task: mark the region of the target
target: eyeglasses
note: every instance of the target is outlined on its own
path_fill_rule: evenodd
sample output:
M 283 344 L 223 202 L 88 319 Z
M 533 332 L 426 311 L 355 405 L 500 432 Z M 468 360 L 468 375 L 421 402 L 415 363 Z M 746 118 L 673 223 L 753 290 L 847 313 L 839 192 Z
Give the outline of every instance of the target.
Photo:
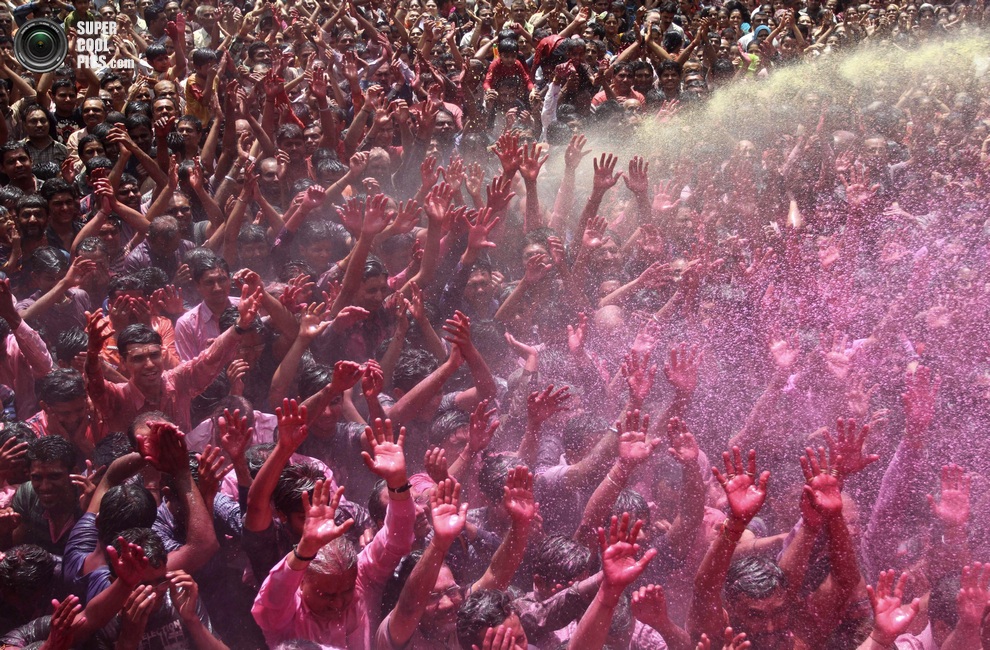
M 459 586 L 455 585 L 441 592 L 430 592 L 430 603 L 436 604 L 440 602 L 445 596 L 451 600 L 458 598 L 462 594 Z

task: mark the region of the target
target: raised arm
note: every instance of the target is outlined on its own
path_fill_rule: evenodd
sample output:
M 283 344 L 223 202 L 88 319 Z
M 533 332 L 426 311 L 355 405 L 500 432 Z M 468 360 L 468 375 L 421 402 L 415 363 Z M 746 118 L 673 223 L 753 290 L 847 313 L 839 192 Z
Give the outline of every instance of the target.
M 533 492 L 533 476 L 526 467 L 521 466 L 510 470 L 507 478 L 502 505 L 509 514 L 511 522 L 509 530 L 493 557 L 490 565 L 483 576 L 473 585 L 472 591 L 487 589 L 504 590 L 508 588 L 515 574 L 522 562 L 533 519 L 537 515 L 538 507 Z
M 308 435 L 307 422 L 307 410 L 305 406 L 300 406 L 293 400 L 284 399 L 281 407 L 277 409 L 279 435 L 275 448 L 265 461 L 251 485 L 248 495 L 248 505 L 244 523 L 245 529 L 255 532 L 263 532 L 271 526 L 273 514 L 271 500 L 282 471 L 292 456 Z

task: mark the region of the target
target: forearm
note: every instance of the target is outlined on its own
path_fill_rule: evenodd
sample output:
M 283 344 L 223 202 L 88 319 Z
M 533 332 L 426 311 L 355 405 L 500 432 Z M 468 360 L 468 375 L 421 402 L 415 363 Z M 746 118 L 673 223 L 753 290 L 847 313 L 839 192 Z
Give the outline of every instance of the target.
M 175 566 L 169 563 L 170 570 L 182 569 L 188 572 L 193 572 L 204 566 L 219 549 L 219 545 L 213 522 L 213 503 L 206 504 L 199 489 L 189 473 L 176 477 L 176 482 L 186 519 L 187 541 L 180 549 L 182 560 Z
M 576 464 L 568 466 L 564 478 L 567 489 L 578 489 L 590 484 L 595 484 L 603 480 L 612 466 L 608 461 L 616 456 L 618 439 L 615 430 L 609 430 L 587 456 Z
M 727 525 L 716 536 L 698 569 L 694 583 L 694 593 L 688 620 L 688 629 L 694 639 L 706 632 L 710 638 L 720 638 L 724 630 L 725 619 L 721 593 L 735 549 L 748 523 L 730 518 Z
M 562 231 L 566 229 L 567 221 L 573 207 L 574 199 L 574 192 L 576 181 L 576 171 L 568 167 L 565 170 L 562 181 L 557 193 L 552 211 L 550 222 L 550 227 L 557 231 Z
M 705 496 L 706 487 L 702 475 L 700 466 L 697 460 L 682 466 L 682 484 L 680 508 L 679 514 L 668 535 L 673 555 L 680 559 L 685 559 L 690 551 L 704 518 Z
M 448 352 L 442 340 L 424 313 L 423 318 L 417 318 L 416 322 L 423 338 L 423 344 L 426 350 L 432 354 L 438 359 L 446 358 Z
M 360 285 L 365 263 L 367 259 L 374 237 L 361 234 L 352 252 L 343 278 L 341 290 L 328 313 L 328 318 L 335 318 L 340 311 L 349 304 Z
M 538 184 L 535 179 L 531 181 L 527 179 L 525 183 L 526 197 L 525 232 L 531 232 L 543 227 L 541 212 L 538 193 Z
M 496 398 L 498 390 L 498 386 L 483 356 L 473 347 L 463 355 L 468 366 L 476 389 L 480 400 Z
M 520 522 L 513 520 L 506 537 L 496 551 L 486 572 L 472 587 L 472 591 L 477 591 L 483 589 L 492 589 L 503 591 L 507 589 L 511 583 L 512 579 L 522 562 L 531 526 L 529 522 Z
M 56 283 L 54 287 L 25 309 L 19 311 L 20 317 L 25 320 L 33 320 L 50 309 L 54 305 L 63 299 L 66 293 L 72 286 L 72 285 L 64 279 Z
M 581 618 L 575 632 L 571 637 L 568 646 L 568 650 L 599 650 L 604 646 L 611 624 L 615 609 L 618 605 L 622 592 L 605 584 L 601 588 L 587 611 Z
M 267 530 L 272 523 L 271 497 L 276 487 L 282 471 L 289 461 L 294 450 L 277 444 L 275 449 L 266 460 L 251 485 L 248 495 L 248 507 L 244 522 L 244 529 L 255 532 L 261 532 Z
M 594 531 L 606 522 L 614 504 L 628 483 L 632 470 L 623 465 L 620 461 L 616 461 L 596 489 L 589 500 L 583 512 L 580 524 L 575 534 L 575 540 L 594 549 L 595 539 Z
M 389 416 L 392 420 L 401 422 L 411 420 L 437 394 L 441 391 L 445 383 L 454 373 L 457 369 L 447 361 L 425 379 L 417 384 L 400 398 L 389 411 Z
M 422 556 L 413 569 L 403 587 L 397 603 L 390 616 L 388 630 L 393 646 L 404 646 L 415 632 L 424 613 L 441 568 L 447 549 L 439 547 L 434 540 L 429 543 L 424 550 Z
M 280 404 L 284 398 L 288 396 L 291 387 L 296 377 L 301 359 L 304 352 L 309 346 L 311 341 L 307 338 L 297 336 L 276 369 L 270 385 L 269 402 L 273 404 Z

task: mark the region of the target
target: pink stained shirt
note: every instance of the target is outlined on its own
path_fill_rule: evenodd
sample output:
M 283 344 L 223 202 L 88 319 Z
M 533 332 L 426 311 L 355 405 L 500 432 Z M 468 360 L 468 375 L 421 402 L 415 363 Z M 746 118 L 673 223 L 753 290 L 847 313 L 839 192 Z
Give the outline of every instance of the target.
M 5 384 L 14 390 L 16 412 L 19 420 L 27 420 L 39 410 L 35 390 L 35 380 L 46 376 L 52 371 L 53 363 L 47 347 L 42 339 L 23 319 L 18 326 L 5 341 L 6 356 L 0 363 L 0 384 Z
M 190 407 L 192 399 L 203 392 L 234 357 L 236 353 L 240 336 L 231 327 L 218 337 L 208 349 L 193 359 L 162 373 L 161 401 L 157 404 L 150 402 L 132 382 L 116 384 L 105 379 L 99 366 L 92 368 L 87 364 L 88 385 L 87 389 L 95 407 L 112 431 L 127 431 L 137 414 L 157 410 L 165 413 L 172 418 L 181 431 L 191 431 Z
M 201 302 L 198 306 L 188 311 L 177 320 L 175 326 L 175 343 L 179 358 L 183 361 L 191 360 L 208 348 L 209 343 L 220 335 L 220 328 L 219 324 L 221 313 L 215 313 L 207 306 L 205 302 Z M 235 306 L 239 305 L 239 298 L 228 298 L 228 305 Z
M 415 507 L 411 498 L 400 501 L 389 501 L 384 526 L 358 556 L 358 573 L 353 600 L 341 619 L 333 620 L 320 619 L 311 612 L 303 601 L 300 587 L 306 572 L 290 570 L 284 557 L 271 571 L 261 587 L 252 609 L 253 617 L 263 631 L 270 647 L 287 640 L 304 639 L 321 644 L 356 650 L 371 650 L 371 623 L 376 622 L 385 583 L 403 556 L 411 551 L 414 538 Z

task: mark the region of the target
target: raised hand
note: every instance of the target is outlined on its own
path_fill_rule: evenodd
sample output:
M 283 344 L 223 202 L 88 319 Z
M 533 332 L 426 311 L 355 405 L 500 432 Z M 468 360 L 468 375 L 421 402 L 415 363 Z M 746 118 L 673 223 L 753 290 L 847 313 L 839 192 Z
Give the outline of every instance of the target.
M 221 454 L 221 448 L 207 445 L 202 454 L 197 454 L 198 468 L 198 479 L 197 484 L 204 501 L 207 505 L 208 509 L 212 507 L 213 501 L 218 492 L 223 478 L 233 469 L 233 465 L 226 463 Z
M 857 428 L 856 421 L 851 419 L 837 419 L 836 434 L 835 438 L 826 430 L 824 434 L 829 451 L 832 467 L 838 470 L 839 479 L 844 479 L 862 470 L 879 459 L 878 455 L 867 455 L 862 452 L 870 432 L 870 424 L 864 425 L 857 435 Z
M 122 537 L 118 537 L 118 543 L 121 548 L 120 553 L 111 545 L 106 547 L 109 563 L 113 570 L 113 575 L 127 585 L 133 588 L 143 581 L 146 573 L 150 567 L 150 563 L 141 546 L 128 542 Z
M 541 156 L 542 149 L 538 143 L 533 143 L 529 145 L 521 148 L 518 163 L 519 172 L 525 182 L 531 183 L 535 183 L 542 167 L 550 156 L 546 155 Z
M 722 453 L 726 471 L 724 475 L 714 464 L 711 471 L 725 491 L 732 519 L 744 528 L 753 519 L 763 506 L 767 496 L 766 486 L 770 476 L 770 471 L 764 471 L 757 479 L 756 458 L 756 450 L 750 450 L 747 465 L 743 464 L 742 455 L 738 447 L 733 447 L 731 455 L 729 451 Z
M 630 400 L 636 404 L 641 405 L 648 396 L 652 388 L 657 371 L 657 365 L 650 365 L 650 355 L 648 351 L 641 356 L 635 351 L 630 351 L 620 367 L 620 372 L 626 380 L 629 391 Z
M 367 363 L 362 366 L 361 385 L 362 393 L 367 400 L 375 400 L 384 388 L 384 376 L 382 368 L 376 360 L 370 359 Z
M 427 450 L 424 460 L 424 464 L 427 474 L 434 482 L 438 484 L 449 478 L 448 464 L 445 455 L 445 450 L 441 447 L 435 447 Z
M 649 166 L 645 159 L 639 156 L 635 156 L 630 160 L 628 174 L 623 178 L 628 189 L 636 196 L 644 196 L 648 193 L 649 187 L 649 183 L 648 172 Z
M 178 570 L 169 572 L 165 575 L 169 582 L 169 590 L 172 601 L 182 620 L 186 622 L 198 619 L 197 607 L 198 597 L 198 585 L 192 577 L 184 571 Z
M 568 348 L 572 355 L 577 355 L 583 353 L 585 339 L 587 330 L 587 318 L 586 313 L 582 312 L 578 314 L 578 323 L 574 325 L 567 324 Z
M 40 646 L 39 650 L 68 650 L 72 647 L 75 636 L 87 622 L 83 612 L 83 607 L 78 597 L 74 595 L 69 595 L 63 601 L 51 600 L 54 611 L 51 621 L 49 635 L 46 641 Z
M 657 630 L 663 629 L 669 625 L 668 608 L 663 588 L 659 585 L 651 584 L 640 588 L 634 592 L 631 598 L 631 612 L 635 619 Z
M 153 465 L 158 470 L 175 476 L 189 471 L 188 451 L 184 434 L 173 424 L 163 421 L 148 421 L 146 423 L 150 430 L 149 435 L 138 438 L 138 446 L 146 461 Z
M 466 216 L 462 217 L 463 221 L 467 227 L 468 235 L 468 248 L 472 250 L 481 250 L 489 248 L 495 248 L 496 244 L 488 240 L 491 232 L 499 223 L 501 219 L 495 216 L 492 208 L 485 208 L 479 212 L 474 222 L 469 221 Z
M 959 620 L 956 627 L 967 627 L 978 631 L 987 607 L 990 603 L 990 564 L 975 563 L 971 566 L 965 566 L 962 572 L 961 587 L 956 600 L 957 609 Z
M 503 505 L 515 525 L 528 525 L 536 515 L 538 510 L 533 491 L 533 476 L 526 467 L 520 466 L 509 470 L 506 484 L 504 488 Z
M 577 134 L 572 136 L 564 155 L 565 169 L 574 172 L 581 162 L 587 155 L 591 153 L 591 149 L 585 150 L 584 148 L 587 144 L 587 138 L 583 135 Z
M 143 637 L 152 613 L 157 610 L 160 598 L 153 585 L 139 585 L 133 588 L 121 611 L 120 617 L 121 621 L 120 630 L 116 647 L 122 648 L 139 647 L 140 641 Z
M 232 413 L 226 408 L 223 415 L 218 420 L 221 447 L 227 454 L 229 459 L 233 461 L 239 461 L 244 458 L 254 436 L 254 429 L 248 426 L 248 418 L 241 415 L 240 410 L 236 410 Z
M 480 647 L 476 644 L 472 644 L 472 650 L 515 650 L 516 646 L 516 633 L 510 628 L 504 625 L 498 625 L 500 626 L 488 628 L 482 644 Z
M 367 236 L 375 236 L 381 233 L 388 225 L 390 220 L 386 210 L 387 206 L 388 197 L 382 193 L 377 195 L 367 197 L 366 201 L 364 218 L 361 227 L 361 234 Z
M 373 426 L 366 427 L 365 434 L 371 453 L 362 451 L 362 457 L 366 465 L 372 472 L 385 480 L 390 488 L 398 488 L 404 486 L 407 480 L 405 459 L 403 449 L 406 432 L 405 427 L 400 427 L 398 438 L 394 437 L 392 420 L 387 420 L 376 419 Z
M 668 441 L 670 445 L 668 452 L 678 463 L 685 466 L 697 462 L 700 452 L 696 439 L 690 432 L 685 422 L 679 418 L 674 417 L 669 420 L 667 428 Z
M 308 436 L 307 417 L 307 408 L 299 404 L 294 400 L 285 398 L 281 407 L 276 408 L 276 414 L 278 421 L 278 429 L 279 433 L 277 444 L 283 445 L 294 453 Z
M 698 368 L 703 358 L 703 354 L 696 345 L 689 346 L 684 342 L 678 347 L 671 348 L 669 360 L 664 366 L 664 373 L 668 381 L 679 391 L 685 393 L 692 393 L 697 386 L 698 376 Z
M 819 517 L 828 520 L 842 515 L 842 502 L 838 470 L 830 467 L 824 448 L 819 448 L 817 459 L 813 449 L 807 447 L 806 454 L 799 459 L 807 483 L 803 489 L 803 496 L 814 509 Z
M 624 513 L 621 519 L 613 515 L 608 536 L 603 528 L 599 528 L 598 532 L 604 579 L 603 588 L 617 596 L 640 576 L 650 562 L 659 552 L 655 549 L 649 549 L 638 562 L 635 558 L 641 547 L 635 543 L 644 522 L 637 520 L 630 529 L 630 513 Z
M 297 548 L 298 554 L 308 558 L 317 554 L 322 547 L 346 533 L 353 525 L 353 519 L 349 519 L 339 526 L 335 521 L 335 514 L 343 493 L 343 488 L 339 488 L 336 492 L 331 495 L 331 481 L 317 480 L 314 487 L 312 499 L 307 491 L 302 494 L 303 512 L 305 516 L 301 538 Z
M 439 482 L 430 495 L 431 518 L 434 532 L 433 542 L 443 549 L 448 549 L 461 533 L 466 525 L 468 502 L 460 503 L 461 485 L 451 477 Z
M 604 153 L 598 158 L 594 160 L 594 168 L 593 191 L 603 194 L 604 192 L 613 187 L 623 175 L 623 172 L 614 173 L 618 158 L 612 154 Z
M 519 133 L 514 131 L 505 133 L 498 139 L 494 148 L 494 152 L 499 159 L 503 169 L 503 177 L 511 179 L 519 168 L 521 153 L 519 145 Z
M 968 522 L 970 515 L 970 499 L 971 477 L 967 475 L 965 469 L 954 464 L 941 467 L 941 488 L 938 501 L 930 494 L 926 496 L 933 514 L 947 527 L 964 527 Z
M 553 383 L 543 390 L 531 393 L 527 401 L 527 415 L 530 426 L 538 427 L 556 414 L 567 410 L 566 402 L 570 399 L 569 387 L 565 386 L 555 391 Z
M 331 326 L 335 332 L 340 333 L 345 332 L 353 327 L 358 323 L 370 317 L 370 312 L 364 308 L 352 305 L 350 305 L 340 310 L 335 318 L 331 322 Z
M 445 339 L 458 348 L 463 356 L 467 357 L 473 351 L 473 344 L 471 340 L 470 319 L 460 311 L 456 311 L 453 317 L 447 320 L 442 329 L 446 334 Z
M 308 304 L 303 310 L 300 319 L 298 337 L 303 341 L 311 342 L 326 330 L 330 326 L 332 321 L 323 320 L 327 309 L 326 303 L 321 302 Z
M 95 357 L 101 353 L 107 342 L 113 335 L 113 329 L 109 320 L 105 317 L 102 309 L 97 309 L 94 313 L 86 312 L 87 325 L 86 330 L 88 337 L 88 347 L 89 353 Z M 9 282 L 7 279 L 2 282 Z
M 647 460 L 654 450 L 661 443 L 660 439 L 650 441 L 648 436 L 649 426 L 649 415 L 640 416 L 640 410 L 631 410 L 626 413 L 625 422 L 619 421 L 617 425 L 619 435 L 618 452 L 619 463 L 628 468 L 633 468 L 640 465 Z
M 490 403 L 487 399 L 480 402 L 470 417 L 468 448 L 472 454 L 477 454 L 487 448 L 500 423 L 499 419 L 495 416 L 497 409 L 487 410 Z
M 871 636 L 875 641 L 883 646 L 893 646 L 896 638 L 907 631 L 920 609 L 920 602 L 917 598 L 907 605 L 902 604 L 903 594 L 909 575 L 903 572 L 898 578 L 894 570 L 881 572 L 876 588 L 870 585 L 866 587 L 874 615 L 874 624 Z
M 512 175 L 507 174 L 494 177 L 486 190 L 486 207 L 491 209 L 494 213 L 498 214 L 506 210 L 515 193 L 511 191 L 512 181 Z
M 236 326 L 242 330 L 246 330 L 252 327 L 257 317 L 263 295 L 263 289 L 260 287 L 254 290 L 246 285 L 242 288 L 241 299 L 237 307 L 239 313 Z
M 747 635 L 744 633 L 735 634 L 733 628 L 729 627 L 724 630 L 723 639 L 724 644 L 721 650 L 747 650 L 752 647 L 751 641 L 746 640 Z M 700 639 L 695 650 L 712 650 L 712 643 L 707 634 L 702 634 Z

